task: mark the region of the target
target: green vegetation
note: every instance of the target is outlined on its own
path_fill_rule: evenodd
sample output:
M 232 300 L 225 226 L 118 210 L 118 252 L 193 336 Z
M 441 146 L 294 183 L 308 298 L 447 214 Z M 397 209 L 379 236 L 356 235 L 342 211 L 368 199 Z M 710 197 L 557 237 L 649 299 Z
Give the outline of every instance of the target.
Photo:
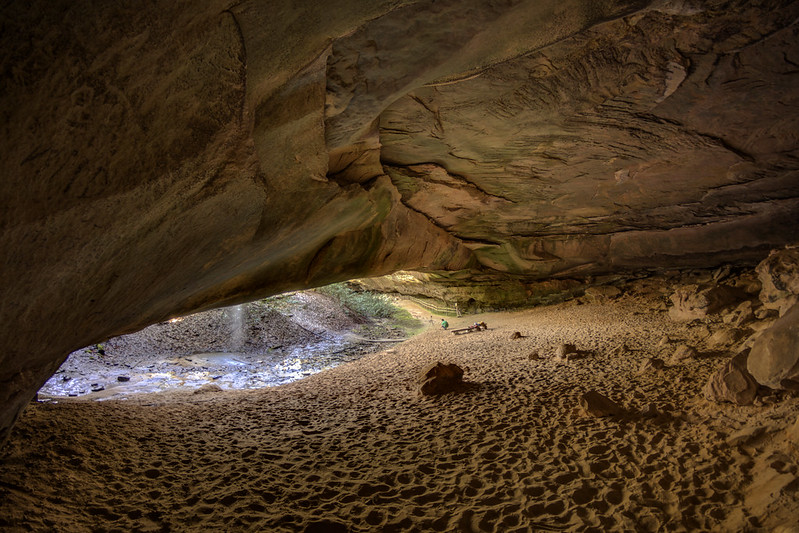
M 334 298 L 343 306 L 360 315 L 371 318 L 390 318 L 395 317 L 400 310 L 392 304 L 390 298 L 386 295 L 362 291 L 356 291 L 352 289 L 345 283 L 336 283 L 315 289 L 320 293 L 325 294 Z

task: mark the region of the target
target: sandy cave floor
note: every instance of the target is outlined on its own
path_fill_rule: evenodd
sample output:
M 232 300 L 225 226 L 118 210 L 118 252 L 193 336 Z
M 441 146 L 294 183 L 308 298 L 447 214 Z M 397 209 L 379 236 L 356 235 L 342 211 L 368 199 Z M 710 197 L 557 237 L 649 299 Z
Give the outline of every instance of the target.
M 699 346 L 713 324 L 671 322 L 659 303 L 626 297 L 612 305 L 569 303 L 519 312 L 478 315 L 449 320 L 455 328 L 478 319 L 488 322 L 489 331 L 456 336 L 433 328 L 401 344 L 291 384 L 260 390 L 137 395 L 127 401 L 32 403 L 21 418 L 0 458 L 0 530 L 10 531 L 771 531 L 799 516 L 797 458 L 782 438 L 799 413 L 798 398 L 773 393 L 746 407 L 712 404 L 701 398 L 700 387 L 728 355 L 712 355 L 639 376 L 638 370 L 645 358 L 670 354 L 678 341 Z M 464 379 L 479 385 L 465 392 L 431 399 L 419 395 L 418 375 L 436 361 L 454 362 L 468 369 Z M 630 411 L 624 416 L 591 419 L 578 408 L 578 397 L 590 388 L 606 394 Z M 556 347 L 565 341 L 593 354 L 585 359 L 566 363 L 550 358 Z M 732 444 L 730 437 L 762 426 L 760 436 Z M 651 403 L 660 415 L 651 419 L 640 412 Z M 514 330 L 526 337 L 511 340 Z

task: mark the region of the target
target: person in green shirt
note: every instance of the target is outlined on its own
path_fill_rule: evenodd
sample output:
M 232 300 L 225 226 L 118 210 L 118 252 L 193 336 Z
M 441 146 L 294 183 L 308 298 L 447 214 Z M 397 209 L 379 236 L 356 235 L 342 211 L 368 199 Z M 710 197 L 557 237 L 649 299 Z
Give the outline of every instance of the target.
M 441 325 L 442 329 L 447 330 L 447 329 L 449 325 L 446 319 L 442 318 Z

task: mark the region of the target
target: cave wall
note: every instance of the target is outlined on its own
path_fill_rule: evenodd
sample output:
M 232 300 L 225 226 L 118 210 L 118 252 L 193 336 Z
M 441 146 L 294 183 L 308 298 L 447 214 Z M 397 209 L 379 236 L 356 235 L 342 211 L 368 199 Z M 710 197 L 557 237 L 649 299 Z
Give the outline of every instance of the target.
M 181 314 L 308 286 L 408 269 L 479 272 L 481 276 L 578 277 L 636 268 L 710 266 L 729 261 L 757 261 L 772 247 L 799 240 L 799 172 L 798 143 L 799 3 L 786 1 L 381 1 L 351 0 L 327 4 L 309 1 L 103 2 L 9 1 L 0 15 L 2 117 L 0 247 L 3 251 L 0 370 L 0 441 L 36 390 L 74 349 Z

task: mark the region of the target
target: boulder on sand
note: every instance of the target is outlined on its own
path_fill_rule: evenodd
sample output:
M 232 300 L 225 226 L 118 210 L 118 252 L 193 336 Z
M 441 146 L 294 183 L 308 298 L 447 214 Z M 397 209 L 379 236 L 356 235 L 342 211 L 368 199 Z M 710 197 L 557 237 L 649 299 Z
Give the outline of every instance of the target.
M 717 402 L 728 402 L 740 405 L 748 405 L 753 402 L 757 393 L 758 384 L 747 370 L 747 353 L 743 352 L 735 356 L 716 371 L 710 378 L 703 389 L 703 393 L 706 399 Z
M 580 397 L 579 403 L 584 412 L 588 415 L 595 417 L 604 417 L 618 415 L 624 412 L 623 408 L 605 396 L 593 390 L 587 392 Z
M 638 371 L 639 375 L 661 370 L 665 368 L 665 363 L 662 359 L 658 358 L 649 358 L 643 362 Z
M 422 394 L 427 396 L 444 394 L 459 390 L 464 386 L 463 379 L 464 371 L 457 365 L 453 363 L 446 364 L 439 362 L 425 370 L 421 377 L 422 384 L 421 389 Z
M 682 343 L 676 347 L 674 352 L 671 357 L 670 362 L 672 364 L 676 364 L 688 359 L 694 359 L 698 357 L 698 353 L 696 349 L 686 344 Z
M 799 382 L 799 305 L 795 305 L 754 341 L 747 364 L 748 370 L 760 384 L 776 389 L 793 389 L 793 382 Z

